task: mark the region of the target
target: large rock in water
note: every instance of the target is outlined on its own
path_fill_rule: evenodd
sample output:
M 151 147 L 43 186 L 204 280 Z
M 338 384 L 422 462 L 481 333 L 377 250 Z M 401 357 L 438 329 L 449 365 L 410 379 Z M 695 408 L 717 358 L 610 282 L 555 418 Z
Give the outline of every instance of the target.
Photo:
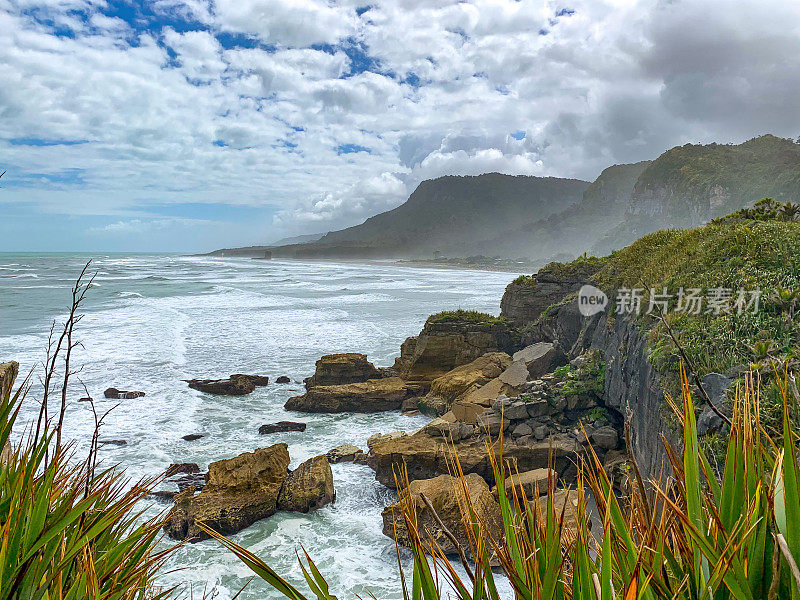
M 194 379 L 186 380 L 190 388 L 207 393 L 218 395 L 245 395 L 253 392 L 255 388 L 268 385 L 269 378 L 265 376 L 241 374 L 232 374 L 228 379 Z
M 209 537 L 197 527 L 197 522 L 202 521 L 211 528 L 226 535 L 238 532 L 253 523 L 275 513 L 279 494 L 288 474 L 289 456 L 286 444 L 281 443 L 251 452 L 246 452 L 230 459 L 214 462 L 209 465 L 206 486 L 200 494 L 195 495 L 195 487 L 189 487 L 175 497 L 175 504 L 165 520 L 164 530 L 174 539 L 187 539 L 193 543 Z
M 438 522 L 422 498 L 423 494 L 429 500 L 439 518 L 456 539 L 465 552 L 469 552 L 470 546 L 468 534 L 465 527 L 460 507 L 464 505 L 465 495 L 462 485 L 458 478 L 448 475 L 441 475 L 431 479 L 411 481 L 407 489 L 401 491 L 401 497 L 410 500 L 415 505 L 419 529 L 425 542 L 431 535 L 446 554 L 454 553 L 457 549 L 444 533 Z M 467 474 L 465 478 L 467 490 L 479 522 L 483 522 L 495 541 L 500 542 L 503 531 L 499 505 L 492 495 L 486 482 L 477 474 Z M 399 502 L 384 509 L 382 513 L 384 534 L 394 539 L 402 546 L 411 546 Z
M 328 459 L 324 454 L 312 458 L 304 462 L 287 476 L 279 495 L 277 505 L 279 510 L 291 511 L 307 513 L 311 510 L 323 507 L 335 500 L 335 493 L 332 473 Z
M 389 487 L 395 488 L 394 472 L 400 473 L 403 466 L 407 468 L 410 480 L 431 478 L 450 472 L 453 447 L 448 442 L 448 438 L 434 433 L 431 428 L 426 428 L 411 435 L 400 433 L 373 436 L 368 441 L 369 451 L 368 463 L 375 471 L 377 480 Z M 520 444 L 511 439 L 505 438 L 503 446 L 503 456 L 517 471 L 521 472 L 548 467 L 549 454 L 552 448 L 555 469 L 561 477 L 573 467 L 573 460 L 582 449 L 575 439 L 565 434 L 560 434 L 546 440 Z M 454 444 L 463 473 L 477 473 L 488 482 L 493 482 L 493 472 L 487 449 L 487 438 L 472 435 L 462 439 Z M 495 441 L 493 445 L 495 452 L 499 452 L 499 442 Z M 460 427 L 465 424 L 454 422 L 449 427 Z
M 395 410 L 399 410 L 404 400 L 410 396 L 411 390 L 399 376 L 379 379 L 373 379 L 363 382 L 343 385 L 315 386 L 310 387 L 304 395 L 290 398 L 283 407 L 288 410 L 311 412 L 375 412 Z
M 419 335 L 408 339 L 401 345 L 401 356 L 396 360 L 394 368 L 402 378 L 413 382 L 427 383 L 459 366 L 467 364 L 485 354 L 493 352 L 511 352 L 517 346 L 514 332 L 503 321 L 479 322 L 455 318 L 439 321 L 428 321 Z
M 367 355 L 356 353 L 341 353 L 322 356 L 316 363 L 315 374 L 306 381 L 307 390 L 317 386 L 330 386 L 364 382 L 368 380 L 382 377 L 382 373 L 371 363 L 367 359 Z
M 511 363 L 511 359 L 508 354 L 501 352 L 494 352 L 485 354 L 469 363 L 457 367 L 432 381 L 430 390 L 424 401 L 430 404 L 438 403 L 442 405 L 442 410 L 436 411 L 440 414 L 446 412 L 455 401 L 472 391 L 479 388 L 500 375 Z

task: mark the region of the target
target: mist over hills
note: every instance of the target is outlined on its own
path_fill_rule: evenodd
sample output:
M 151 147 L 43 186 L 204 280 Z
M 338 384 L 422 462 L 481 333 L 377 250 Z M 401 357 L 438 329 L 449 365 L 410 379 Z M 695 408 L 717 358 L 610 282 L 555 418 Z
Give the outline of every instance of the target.
M 571 259 L 585 252 L 604 255 L 658 229 L 695 227 L 768 196 L 782 202 L 800 200 L 800 143 L 766 134 L 740 144 L 688 144 L 667 150 L 655 160 L 607 167 L 593 183 L 572 179 L 501 175 L 497 173 L 474 176 L 447 176 L 422 182 L 402 206 L 369 218 L 362 224 L 330 233 L 307 243 L 219 250 L 211 254 L 231 256 L 261 256 L 268 249 L 274 257 L 297 258 L 419 258 L 486 256 L 519 259 L 534 263 Z

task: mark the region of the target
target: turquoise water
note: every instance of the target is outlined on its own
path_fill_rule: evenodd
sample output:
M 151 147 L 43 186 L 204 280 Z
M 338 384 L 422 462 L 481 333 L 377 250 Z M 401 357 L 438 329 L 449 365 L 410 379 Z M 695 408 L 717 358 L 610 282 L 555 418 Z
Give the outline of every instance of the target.
M 50 323 L 64 319 L 73 281 L 88 258 L 98 275 L 86 303 L 74 364 L 84 366 L 79 376 L 103 410 L 117 402 L 101 398 L 106 387 L 146 391 L 145 398 L 123 401 L 107 418 L 100 437 L 127 440 L 127 446 L 105 446 L 100 453 L 106 464 L 119 464 L 133 478 L 156 474 L 173 462 L 207 463 L 281 441 L 288 442 L 293 465 L 345 442 L 363 446 L 372 433 L 419 428 L 426 419 L 393 413 L 366 415 L 310 415 L 285 412 L 282 407 L 288 397 L 302 392 L 302 384 L 270 385 L 242 398 L 210 396 L 190 389 L 180 380 L 195 377 L 220 377 L 236 372 L 287 375 L 297 382 L 313 373 L 314 363 L 322 354 L 347 351 L 365 352 L 377 366 L 391 365 L 404 338 L 419 332 L 428 314 L 453 307 L 497 313 L 503 289 L 516 274 L 399 267 L 389 264 L 264 261 L 166 255 L 86 255 L 0 254 L 0 361 L 18 360 L 24 373 L 41 363 Z M 303 545 L 328 577 L 333 592 L 344 598 L 371 592 L 381 599 L 401 598 L 394 543 L 382 535 L 380 511 L 393 497 L 365 465 L 333 464 L 337 503 L 308 515 L 280 513 L 232 537 L 299 582 L 303 581 L 294 552 Z M 180 548 L 161 579 L 165 585 L 193 586 L 195 597 L 214 589 L 218 600 L 228 600 L 250 578 L 250 572 L 215 542 L 208 541 Z M 85 452 L 94 425 L 88 404 L 76 402 L 84 390 L 75 377 L 65 426 L 79 453 Z M 259 436 L 258 425 L 284 419 L 306 421 L 307 431 Z M 261 583 L 253 581 L 239 598 L 249 599 L 278 597 Z M 37 409 L 30 401 L 21 415 L 22 422 L 31 421 Z M 195 442 L 182 441 L 182 435 L 199 432 L 206 436 Z M 167 508 L 165 504 L 152 504 L 150 515 Z

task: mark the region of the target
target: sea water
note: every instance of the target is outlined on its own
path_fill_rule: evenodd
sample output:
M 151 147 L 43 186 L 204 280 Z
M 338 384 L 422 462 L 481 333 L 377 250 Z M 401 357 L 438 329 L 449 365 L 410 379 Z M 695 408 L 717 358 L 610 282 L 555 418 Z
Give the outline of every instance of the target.
M 126 441 L 126 446 L 104 445 L 99 454 L 105 465 L 119 465 L 131 479 L 155 475 L 174 462 L 197 462 L 204 470 L 208 463 L 279 442 L 288 443 L 293 468 L 302 461 L 346 442 L 366 448 L 366 439 L 374 433 L 417 429 L 428 420 L 421 416 L 402 416 L 399 412 L 364 414 L 307 414 L 286 412 L 282 406 L 288 398 L 303 392 L 302 380 L 313 373 L 315 361 L 325 353 L 362 352 L 377 366 L 391 366 L 405 337 L 418 333 L 429 314 L 446 309 L 464 308 L 497 314 L 503 290 L 515 273 L 409 268 L 387 263 L 372 264 L 234 259 L 154 255 L 0 254 L 0 361 L 18 360 L 23 375 L 34 369 L 33 389 L 20 417 L 20 424 L 31 423 L 37 413 L 38 379 L 51 323 L 63 323 L 70 300 L 70 288 L 87 259 L 93 259 L 88 273 L 97 273 L 84 305 L 76 336 L 82 343 L 73 354 L 73 367 L 82 367 L 70 385 L 65 431 L 79 456 L 85 454 L 95 424 L 89 403 L 77 401 L 88 389 L 100 413 L 118 404 L 105 419 L 100 438 Z M 347 463 L 332 465 L 337 502 L 310 514 L 278 513 L 231 537 L 306 591 L 295 552 L 305 547 L 340 598 L 373 595 L 388 600 L 402 598 L 394 542 L 382 534 L 381 510 L 394 500 L 393 492 L 378 483 L 369 467 Z M 214 540 L 180 547 L 160 576 L 160 584 L 181 586 L 183 596 L 231 599 L 253 574 Z M 190 389 L 182 380 L 189 378 L 220 378 L 236 372 L 268 375 L 273 382 L 244 397 L 213 396 Z M 259 436 L 259 425 L 284 419 L 308 423 L 305 431 Z M 248 599 L 280 597 L 264 583 L 254 579 L 238 598 Z M 143 398 L 119 401 L 103 399 L 104 388 L 145 391 Z M 147 510 L 151 516 L 168 509 L 168 504 L 154 502 Z M 289 375 L 292 384 L 274 384 L 275 377 Z M 181 437 L 196 432 L 205 436 L 189 443 Z

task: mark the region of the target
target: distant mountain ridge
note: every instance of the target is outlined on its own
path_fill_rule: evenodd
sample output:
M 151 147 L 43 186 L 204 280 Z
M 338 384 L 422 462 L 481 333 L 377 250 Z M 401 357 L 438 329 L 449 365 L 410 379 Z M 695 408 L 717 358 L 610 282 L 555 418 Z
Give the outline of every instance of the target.
M 607 167 L 593 183 L 572 179 L 501 175 L 497 173 L 474 176 L 447 176 L 422 182 L 402 206 L 369 218 L 362 224 L 329 233 L 314 242 L 273 247 L 264 246 L 216 251 L 227 256 L 253 256 L 269 249 L 276 258 L 432 258 L 437 251 L 443 256 L 464 257 L 473 255 L 496 256 L 542 263 L 552 260 L 567 260 L 583 253 L 606 254 L 658 229 L 695 227 L 768 196 L 780 201 L 800 201 L 800 143 L 766 134 L 740 144 L 688 144 L 670 149 L 655 160 Z

